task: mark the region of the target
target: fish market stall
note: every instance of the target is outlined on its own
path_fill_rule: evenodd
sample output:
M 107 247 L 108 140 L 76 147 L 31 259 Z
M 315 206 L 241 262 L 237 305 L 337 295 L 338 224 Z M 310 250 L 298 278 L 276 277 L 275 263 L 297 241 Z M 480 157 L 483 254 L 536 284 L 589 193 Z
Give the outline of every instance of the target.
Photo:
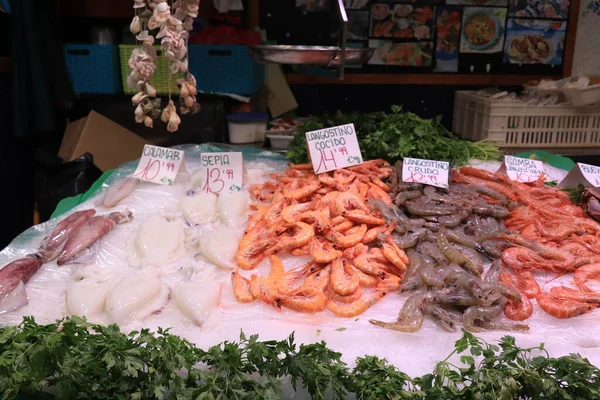
M 523 349 L 543 344 L 553 358 L 579 352 L 594 365 L 600 365 L 598 296 L 594 284 L 598 256 L 592 235 L 600 226 L 569 201 L 567 194 L 538 180 L 530 184 L 516 183 L 497 173 L 502 161 L 470 159 L 469 165 L 451 172 L 448 187 L 404 182 L 401 156 L 395 166 L 376 158 L 316 175 L 311 164 L 291 164 L 282 155 L 249 148 L 243 149 L 243 182 L 240 191 L 213 193 L 204 189 L 211 176 L 201 161 L 201 154 L 241 152 L 222 145 L 183 146 L 185 165 L 171 185 L 162 185 L 133 178 L 138 162 L 130 162 L 117 169 L 89 199 L 54 219 L 27 230 L 0 254 L 3 306 L 0 323 L 5 326 L 19 325 L 25 316 L 33 316 L 38 324 L 49 324 L 69 316 L 84 316 L 91 324 L 116 324 L 124 332 L 164 328 L 202 349 L 257 334 L 260 340 L 285 341 L 293 331 L 297 344 L 324 341 L 352 368 L 365 355 L 381 357 L 411 377 L 428 375 L 461 337 L 463 328 L 492 344 L 509 333 Z M 310 384 L 299 385 L 296 391 L 284 381 L 282 397 L 321 397 Z M 547 181 L 561 181 L 568 172 L 544 164 Z M 368 145 L 367 137 L 359 137 L 363 155 L 379 150 Z M 332 379 L 321 382 L 338 396 L 342 391 Z M 359 390 L 348 383 L 347 391 Z

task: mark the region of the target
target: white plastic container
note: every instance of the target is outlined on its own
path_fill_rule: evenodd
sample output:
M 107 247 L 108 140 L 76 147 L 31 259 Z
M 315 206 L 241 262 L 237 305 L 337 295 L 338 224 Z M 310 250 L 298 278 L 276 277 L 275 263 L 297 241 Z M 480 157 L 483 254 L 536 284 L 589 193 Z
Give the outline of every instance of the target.
M 240 113 L 238 114 L 232 114 L 227 116 L 228 120 L 229 140 L 231 144 L 241 144 L 263 142 L 265 138 L 265 132 L 267 127 L 268 115 L 260 113 Z
M 453 132 L 465 138 L 475 141 L 486 139 L 495 142 L 508 153 L 533 149 L 561 152 L 561 154 L 596 154 L 600 148 L 600 108 L 587 106 L 579 107 L 569 104 L 561 104 L 549 106 L 528 105 L 517 100 L 509 101 L 496 100 L 483 97 L 473 92 L 456 91 L 453 121 Z
M 294 136 L 289 134 L 275 133 L 267 133 L 266 137 L 270 140 L 271 147 L 272 150 L 287 150 L 291 141 L 292 141 Z
M 590 105 L 600 102 L 600 84 L 596 84 L 582 89 L 574 88 L 563 88 L 562 90 L 565 96 L 573 105 L 578 107 Z

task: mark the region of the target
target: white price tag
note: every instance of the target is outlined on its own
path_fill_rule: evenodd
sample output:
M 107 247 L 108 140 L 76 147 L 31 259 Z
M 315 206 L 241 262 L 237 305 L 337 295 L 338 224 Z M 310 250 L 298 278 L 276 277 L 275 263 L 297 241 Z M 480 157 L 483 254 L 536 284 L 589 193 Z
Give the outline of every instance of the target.
M 318 174 L 338 169 L 361 164 L 363 162 L 357 138 L 355 129 L 353 124 L 348 124 L 315 131 L 306 132 L 307 145 L 315 173 Z
M 518 182 L 527 183 L 535 182 L 539 179 L 540 175 L 544 173 L 544 169 L 542 161 L 510 156 L 505 156 L 504 161 L 498 172 L 501 173 L 506 174 L 510 180 Z
M 236 192 L 241 191 L 243 174 L 243 154 L 240 152 L 225 152 L 221 153 L 200 153 L 201 165 L 201 184 L 200 188 L 202 192 L 217 194 L 224 192 Z
M 184 160 L 184 151 L 150 145 L 145 145 L 142 156 L 136 169 L 132 176 L 138 179 L 154 183 L 170 185 L 174 182 L 178 172 Z
M 600 187 L 600 167 L 582 163 L 578 163 L 557 186 L 561 187 L 570 188 L 576 187 L 580 183 L 587 187 Z
M 402 180 L 406 183 L 420 183 L 443 188 L 449 188 L 448 177 L 450 166 L 449 162 L 409 158 L 404 158 L 403 163 Z

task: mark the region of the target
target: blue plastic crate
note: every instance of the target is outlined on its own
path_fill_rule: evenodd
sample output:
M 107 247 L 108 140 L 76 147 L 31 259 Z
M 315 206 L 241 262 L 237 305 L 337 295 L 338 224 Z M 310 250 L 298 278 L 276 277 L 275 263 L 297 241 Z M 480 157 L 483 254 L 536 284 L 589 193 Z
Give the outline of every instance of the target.
M 75 92 L 78 93 L 107 94 L 115 94 L 121 92 L 121 81 L 119 61 L 119 53 L 118 46 L 114 45 L 65 44 L 64 51 L 67 69 Z
M 263 65 L 254 62 L 250 56 L 248 46 L 234 45 L 193 45 L 189 45 L 189 65 L 190 71 L 195 77 L 197 81 L 197 87 L 199 91 L 210 92 L 228 93 L 244 95 L 252 94 L 261 88 L 264 83 L 265 69 Z

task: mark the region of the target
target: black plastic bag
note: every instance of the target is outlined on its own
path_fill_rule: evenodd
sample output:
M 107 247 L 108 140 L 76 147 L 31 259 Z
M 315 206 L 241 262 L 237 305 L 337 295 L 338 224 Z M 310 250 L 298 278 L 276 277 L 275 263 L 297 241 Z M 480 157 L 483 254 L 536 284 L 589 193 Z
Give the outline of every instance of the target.
M 41 222 L 49 219 L 58 204 L 62 199 L 80 194 L 86 192 L 102 174 L 102 171 L 97 168 L 93 162 L 93 157 L 90 153 L 86 153 L 74 161 L 68 162 L 63 162 L 58 158 L 52 158 L 38 159 L 38 169 L 35 176 L 34 183 L 35 199 Z

